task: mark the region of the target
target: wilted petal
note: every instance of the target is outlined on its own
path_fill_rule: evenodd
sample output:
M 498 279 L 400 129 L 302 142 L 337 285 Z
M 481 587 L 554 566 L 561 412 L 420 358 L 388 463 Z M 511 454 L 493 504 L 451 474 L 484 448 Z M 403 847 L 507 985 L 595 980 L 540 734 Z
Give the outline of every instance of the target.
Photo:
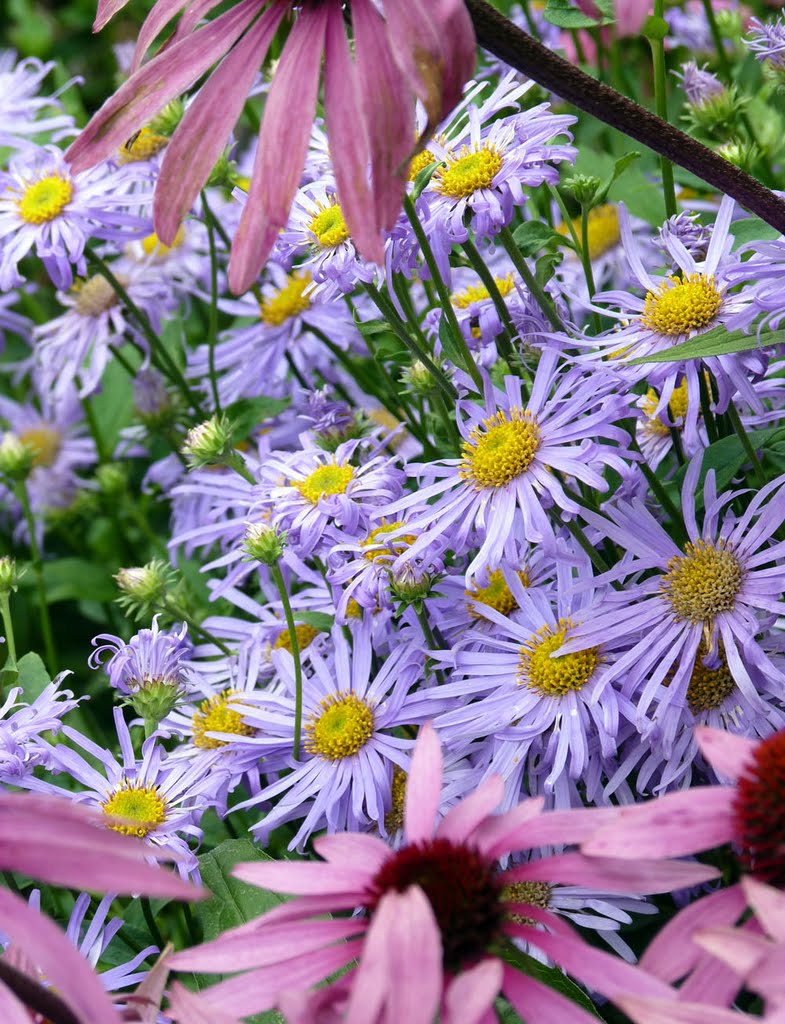
M 140 28 L 131 65 L 131 73 L 135 72 L 139 67 L 149 47 L 170 21 L 177 15 L 180 10 L 188 4 L 188 0 L 159 0 L 150 12 Z

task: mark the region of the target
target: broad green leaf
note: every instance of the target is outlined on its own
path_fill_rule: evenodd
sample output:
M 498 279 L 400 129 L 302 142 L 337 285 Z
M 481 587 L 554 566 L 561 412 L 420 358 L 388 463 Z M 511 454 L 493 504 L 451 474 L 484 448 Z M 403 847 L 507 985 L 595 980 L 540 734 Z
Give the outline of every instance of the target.
M 723 438 L 707 447 L 704 451 L 699 482 L 696 486 L 696 503 L 699 509 L 703 505 L 703 483 L 708 472 L 714 469 L 716 476 L 716 485 L 719 492 L 726 490 L 748 459 L 740 440 L 736 435 Z M 785 440 L 785 428 L 778 426 L 764 429 L 747 431 L 749 439 L 755 450 L 769 450 Z M 680 497 L 682 483 L 687 470 L 687 465 L 680 468 L 673 481 L 668 487 L 674 499 L 678 502 Z
M 414 180 L 411 196 L 412 202 L 416 201 L 428 184 L 430 180 L 440 163 L 438 160 L 435 160 L 418 172 Z
M 596 194 L 595 201 L 597 205 L 605 202 L 611 187 L 627 168 L 640 158 L 641 154 L 637 151 L 631 151 L 615 161 L 614 167 L 611 173 L 602 184 Z
M 232 440 L 236 444 L 244 440 L 257 428 L 286 409 L 291 401 L 287 398 L 282 399 L 264 396 L 251 399 L 241 399 L 228 406 L 225 411 L 232 424 Z
M 665 19 L 652 15 L 647 18 L 642 27 L 641 32 L 647 39 L 655 41 L 663 40 L 668 34 L 669 30 L 669 26 Z
M 43 566 L 43 571 L 48 604 L 69 600 L 93 600 L 103 602 L 112 601 L 118 593 L 109 567 L 96 564 L 80 558 L 63 558 L 45 562 Z
M 122 428 L 130 423 L 133 407 L 133 390 L 132 383 L 126 370 L 115 359 L 108 363 L 102 377 L 100 391 L 89 399 L 98 426 L 103 454 L 108 458 L 112 456 Z
M 746 217 L 732 222 L 731 233 L 735 239 L 733 247 L 735 249 L 750 242 L 761 240 L 771 240 L 779 237 L 779 232 L 773 227 L 767 224 L 758 217 Z
M 613 6 L 613 0 L 595 0 L 595 4 L 601 13 L 600 19 L 589 16 L 576 7 L 568 0 L 547 0 L 544 16 L 547 21 L 560 28 L 569 29 L 584 29 L 609 24 L 614 21 Z
M 537 259 L 535 269 L 535 278 L 542 288 L 548 283 L 554 274 L 556 269 L 562 262 L 564 258 L 564 253 L 560 251 L 558 252 L 547 252 Z
M 627 167 L 624 174 L 616 177 L 610 190 L 610 199 L 615 202 L 622 199 L 632 215 L 658 227 L 662 224 L 665 214 L 661 189 L 657 188 L 645 175 L 640 166 Z M 603 181 L 613 177 L 618 161 L 610 154 L 601 152 L 593 147 L 584 146 L 580 150 L 574 166 L 570 170 L 570 174 L 580 174 L 595 175 Z
M 299 609 L 295 611 L 294 616 L 297 623 L 304 623 L 313 627 L 321 632 L 329 632 L 334 624 L 334 616 L 322 612 L 312 611 L 301 611 Z
M 571 240 L 566 236 L 556 231 L 546 223 L 535 220 L 529 220 L 518 226 L 513 233 L 513 239 L 525 257 L 530 257 L 546 246 L 552 243 L 572 246 Z
M 759 335 L 738 330 L 731 332 L 720 326 L 661 352 L 630 360 L 630 365 L 653 363 L 666 363 L 750 351 L 782 343 L 785 339 L 785 334 L 782 330 L 772 331 L 763 331 Z
M 24 699 L 29 702 L 34 701 L 51 682 L 51 677 L 40 656 L 34 652 L 29 652 L 20 658 L 17 665 L 18 673 L 16 684 L 22 687 Z
M 204 941 L 211 940 L 230 928 L 246 923 L 285 901 L 283 896 L 248 884 L 233 877 L 231 873 L 235 865 L 242 862 L 273 860 L 250 840 L 244 839 L 226 840 L 213 850 L 199 857 L 199 868 L 203 884 L 213 894 L 212 898 L 196 905 L 193 911 L 194 915 L 201 924 Z

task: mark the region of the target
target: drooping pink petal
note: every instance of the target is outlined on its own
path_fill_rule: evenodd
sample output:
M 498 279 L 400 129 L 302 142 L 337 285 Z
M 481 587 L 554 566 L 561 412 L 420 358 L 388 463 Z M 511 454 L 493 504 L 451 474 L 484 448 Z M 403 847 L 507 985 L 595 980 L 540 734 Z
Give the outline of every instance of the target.
M 503 980 L 503 990 L 506 998 L 523 1019 L 546 1022 L 550 1024 L 597 1024 L 597 1018 L 554 990 L 505 965 Z
M 137 38 L 130 70 L 132 74 L 139 68 L 149 47 L 171 20 L 176 17 L 183 7 L 191 6 L 187 0 L 159 0 L 147 16 L 140 29 Z
M 752 753 L 757 745 L 755 741 L 720 730 L 700 725 L 694 732 L 696 741 L 702 753 L 720 776 L 735 781 L 739 778 Z
M 735 973 L 744 978 L 754 969 L 756 965 L 772 948 L 772 943 L 763 936 L 740 928 L 719 927 L 697 929 L 692 935 L 692 941 L 721 961 L 724 971 L 731 967 Z
M 668 982 L 674 982 L 689 972 L 702 955 L 701 948 L 692 942 L 692 935 L 697 929 L 734 923 L 746 908 L 746 901 L 740 885 L 734 885 L 703 897 L 684 908 L 661 929 L 649 945 L 641 959 L 641 967 L 650 973 Z
M 683 856 L 722 845 L 732 840 L 734 829 L 731 807 L 734 791 L 731 787 L 714 786 L 668 794 L 639 805 L 621 808 L 616 822 L 610 824 L 582 844 L 582 851 L 591 856 L 610 856 L 628 859 Z
M 159 1019 L 159 1014 L 169 975 L 169 969 L 166 963 L 166 958 L 173 947 L 169 943 L 162 952 L 153 966 L 131 994 L 126 997 L 129 1004 L 133 1006 L 137 1020 L 134 1024 L 155 1024 Z
M 390 980 L 390 974 L 387 956 L 388 933 L 393 924 L 397 910 L 398 892 L 387 892 L 377 906 L 366 935 L 359 964 L 350 989 L 345 1015 L 345 1024 L 364 1024 L 369 1020 L 377 1020 L 384 1005 Z
M 445 993 L 440 1020 L 445 1024 L 479 1024 L 501 990 L 503 974 L 503 963 L 495 958 L 488 958 L 458 974 L 450 983 Z
M 343 13 L 341 5 L 329 6 L 325 43 L 324 90 L 325 119 L 328 137 L 331 141 L 331 155 L 341 210 L 353 242 L 363 257 L 382 264 L 384 256 L 380 227 L 375 218 L 375 209 L 370 187 L 370 152 L 356 67 L 350 52 L 344 28 Z
M 467 840 L 472 832 L 488 817 L 499 804 L 503 796 L 504 784 L 502 777 L 494 774 L 480 785 L 477 790 L 450 809 L 438 827 L 436 833 L 438 837 L 449 839 L 455 842 L 462 842 Z
M 558 846 L 583 842 L 610 823 L 615 821 L 619 813 L 619 808 L 574 808 L 567 810 L 548 811 L 530 820 L 524 825 L 521 837 L 524 841 L 521 849 L 530 849 L 540 846 Z
M 387 1017 L 393 1021 L 405 1021 L 409 1024 L 432 1024 L 441 1001 L 443 983 L 441 935 L 429 901 L 421 888 L 416 885 L 397 895 L 395 913 L 387 937 L 387 952 L 389 980 Z
M 367 872 L 376 873 L 391 855 L 390 847 L 377 837 L 359 833 L 336 833 L 319 837 L 312 843 L 316 852 L 327 861 L 344 867 L 357 868 L 364 874 Z
M 510 852 L 529 848 L 530 844 L 527 838 L 526 824 L 536 818 L 541 814 L 544 801 L 542 797 L 526 799 L 509 811 L 501 815 L 490 817 L 475 830 L 472 839 L 474 845 L 488 857 L 497 858 Z
M 299 895 L 325 895 L 331 893 L 357 894 L 360 898 L 375 872 L 325 863 L 295 862 L 237 863 L 231 872 L 234 876 L 248 883 L 277 892 Z
M 0 888 L 0 930 L 29 954 L 48 980 L 57 990 L 59 995 L 80 1018 L 93 1024 L 117 1024 L 116 1013 L 97 976 L 87 961 L 58 927 L 47 917 L 31 907 L 23 900 L 10 891 Z
M 409 844 L 429 839 L 433 836 L 441 797 L 443 766 L 440 742 L 431 723 L 426 721 L 420 728 L 411 761 L 410 769 L 406 782 L 403 821 L 404 836 Z
M 782 892 L 751 877 L 744 877 L 741 883 L 743 891 L 760 924 L 768 934 L 780 942 L 785 942 L 785 896 Z
M 109 156 L 171 100 L 187 89 L 228 51 L 252 20 L 258 9 L 258 0 L 242 0 L 238 4 L 169 49 L 153 58 L 125 82 L 116 93 L 105 102 L 67 151 L 66 156 L 74 172 L 84 170 Z
M 327 4 L 302 8 L 283 50 L 266 103 L 247 201 L 233 242 L 228 274 L 230 289 L 236 294 L 242 294 L 254 282 L 269 254 L 280 230 L 285 226 L 293 198 L 301 177 L 316 104 L 327 15 Z
M 221 1006 L 210 1003 L 204 995 L 196 995 L 175 981 L 170 991 L 169 998 L 168 1015 L 181 1024 L 242 1024 L 241 1020 L 236 1016 L 226 1013 Z
M 355 0 L 352 4 L 352 20 L 355 37 L 358 76 L 370 146 L 374 203 L 376 211 L 375 221 L 382 230 L 391 229 L 399 213 L 408 170 L 405 164 L 413 148 L 415 129 L 413 95 L 392 54 L 385 24 L 380 14 L 369 0 Z
M 583 885 L 610 892 L 642 895 L 673 891 L 702 883 L 717 877 L 719 873 L 716 869 L 700 863 L 665 860 L 641 860 L 631 861 L 614 858 L 586 857 L 578 853 L 566 853 L 531 861 L 516 867 L 505 873 L 505 881 L 538 881 L 570 885 Z
M 129 0 L 98 0 L 97 13 L 92 28 L 92 32 L 98 32 L 105 26 L 112 17 L 126 6 Z M 186 0 L 181 0 L 184 4 Z
M 703 1003 L 680 1003 L 673 1000 L 640 998 L 636 996 L 623 996 L 614 1000 L 621 1009 L 637 1024 L 710 1024 L 739 1024 L 740 1017 L 738 1012 L 718 1007 L 710 1007 Z
M 183 219 L 190 209 L 221 154 L 246 101 L 247 95 L 285 10 L 282 5 L 274 5 L 265 12 L 244 35 L 209 78 L 185 113 L 166 149 L 154 195 L 153 215 L 155 231 L 164 244 L 171 245 Z

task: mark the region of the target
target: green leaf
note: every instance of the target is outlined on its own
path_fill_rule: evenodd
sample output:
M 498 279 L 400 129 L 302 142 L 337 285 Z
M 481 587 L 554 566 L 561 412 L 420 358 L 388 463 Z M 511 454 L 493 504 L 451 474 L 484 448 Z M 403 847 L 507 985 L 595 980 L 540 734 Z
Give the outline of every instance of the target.
M 778 230 L 767 224 L 758 217 L 746 217 L 732 222 L 732 234 L 735 240 L 733 247 L 735 249 L 750 242 L 775 239 L 780 236 Z
M 116 596 L 117 590 L 109 568 L 78 558 L 64 558 L 45 562 L 43 566 L 43 572 L 48 604 L 69 600 L 93 600 L 103 602 L 112 601 Z
M 750 334 L 740 330 L 730 332 L 725 328 L 720 326 L 661 352 L 630 360 L 630 365 L 653 363 L 666 363 L 750 351 L 782 343 L 785 338 L 785 334 L 782 330 L 774 331 L 762 331 L 759 335 L 755 333 Z
M 414 180 L 412 192 L 410 197 L 414 203 L 423 191 L 427 186 L 436 169 L 440 165 L 441 161 L 435 160 L 419 171 Z
M 600 11 L 602 16 L 598 19 L 590 16 L 573 6 L 570 0 L 547 0 L 544 16 L 547 21 L 560 28 L 569 29 L 584 29 L 609 24 L 614 21 L 613 8 L 613 0 L 595 0 L 595 4 Z
M 296 623 L 303 623 L 311 626 L 321 632 L 329 632 L 334 624 L 334 616 L 322 612 L 312 611 L 302 611 L 298 609 L 294 613 Z
M 276 416 L 286 409 L 290 403 L 290 399 L 284 399 L 262 396 L 252 399 L 241 399 L 228 406 L 225 411 L 232 424 L 232 439 L 235 444 L 247 439 L 254 429 L 260 426 L 267 420 Z
M 359 320 L 355 317 L 355 323 L 359 331 L 363 337 L 373 337 L 380 334 L 391 334 L 391 329 L 386 320 L 376 319 L 363 321 Z
M 562 263 L 564 256 L 564 252 L 549 252 L 544 254 L 536 261 L 535 272 L 535 278 L 542 288 L 549 282 L 555 272 L 556 268 Z
M 578 1005 L 589 1013 L 602 1020 L 601 1016 L 587 994 L 557 967 L 544 964 L 510 944 L 504 952 L 504 959 L 511 965 L 523 973 L 547 986 Z
M 703 484 L 707 473 L 711 470 L 715 471 L 716 484 L 718 492 L 726 490 L 748 459 L 740 439 L 734 435 L 723 438 L 707 447 L 704 451 L 699 481 L 696 486 L 696 506 L 701 509 L 703 501 Z M 756 450 L 772 450 L 781 442 L 785 442 L 785 428 L 778 426 L 764 429 L 747 431 L 750 442 Z M 688 467 L 685 465 L 680 468 L 673 481 L 668 488 L 675 499 L 679 501 L 683 480 Z
M 611 187 L 630 165 L 639 159 L 641 155 L 639 151 L 631 151 L 620 158 L 616 160 L 611 174 L 607 177 L 598 190 L 595 196 L 595 203 L 598 205 L 605 202 Z
M 29 652 L 18 660 L 18 678 L 15 684 L 22 687 L 24 697 L 26 701 L 31 702 L 39 696 L 52 680 L 50 675 L 40 656 L 34 652 Z
M 115 359 L 107 365 L 102 377 L 100 391 L 89 399 L 97 423 L 103 454 L 108 458 L 112 457 L 122 428 L 130 423 L 133 407 L 133 393 L 132 384 L 127 372 Z
M 202 928 L 203 938 L 206 942 L 215 938 L 228 929 L 246 923 L 285 901 L 283 896 L 248 884 L 233 877 L 231 872 L 235 865 L 242 862 L 267 861 L 273 860 L 248 838 L 226 840 L 213 850 L 199 857 L 199 868 L 203 884 L 213 894 L 212 898 L 196 905 L 193 911 Z
M 640 166 L 627 167 L 623 176 L 617 175 L 611 189 L 613 201 L 623 200 L 632 215 L 640 218 L 653 226 L 660 227 L 665 215 L 661 190 L 649 181 Z M 584 146 L 580 150 L 574 165 L 570 170 L 570 174 L 581 174 L 594 175 L 604 181 L 613 176 L 618 162 L 611 154 L 600 152 L 597 148 Z
M 546 223 L 535 220 L 525 222 L 517 227 L 513 233 L 513 239 L 525 257 L 531 257 L 549 244 L 566 244 L 572 247 L 572 243 L 570 239 L 556 231 Z

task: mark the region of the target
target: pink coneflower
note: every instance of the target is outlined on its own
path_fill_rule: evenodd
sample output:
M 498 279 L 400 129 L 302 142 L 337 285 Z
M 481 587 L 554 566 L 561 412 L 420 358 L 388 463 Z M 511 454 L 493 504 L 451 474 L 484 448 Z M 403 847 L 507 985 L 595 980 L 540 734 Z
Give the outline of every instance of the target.
M 321 63 L 324 55 L 324 108 L 340 203 L 347 226 L 363 256 L 382 263 L 381 231 L 392 228 L 399 211 L 415 141 L 414 101 L 417 96 L 427 108 L 429 128 L 438 124 L 461 97 L 461 88 L 475 65 L 475 37 L 463 0 L 435 0 L 424 5 L 410 0 L 385 0 L 383 16 L 371 0 L 353 0 L 350 8 L 354 57 L 346 36 L 344 18 L 349 12 L 340 1 L 291 3 L 280 0 L 240 0 L 213 20 L 199 25 L 199 17 L 208 5 L 186 5 L 185 0 L 158 0 L 140 31 L 131 76 L 103 106 L 68 152 L 76 168 L 84 168 L 111 154 L 169 102 L 221 61 L 187 110 L 165 151 L 154 204 L 155 230 L 168 245 L 221 154 L 279 25 L 296 13 L 269 92 L 247 202 L 235 237 L 229 271 L 230 286 L 237 294 L 246 290 L 256 277 L 285 221 L 302 173 L 317 100 Z M 165 45 L 145 65 L 139 66 L 154 37 L 185 7 L 177 27 Z M 101 28 L 128 0 L 100 0 L 94 29 Z
M 176 954 L 170 963 L 178 969 L 222 973 L 244 971 L 204 992 L 205 1001 L 229 1015 L 245 1016 L 277 1005 L 290 1021 L 341 1020 L 348 1024 L 402 1021 L 419 1024 L 469 1024 L 485 1021 L 499 992 L 528 1020 L 557 1020 L 566 1024 L 587 1024 L 593 1018 L 562 995 L 511 968 L 503 958 L 512 938 L 522 938 L 592 988 L 612 998 L 624 992 L 665 999 L 674 998 L 671 988 L 585 943 L 541 899 L 549 883 L 566 882 L 617 892 L 670 891 L 715 873 L 702 865 L 586 858 L 576 852 L 547 856 L 501 871 L 498 861 L 514 850 L 571 843 L 602 826 L 617 812 L 604 809 L 542 813 L 542 800 L 528 799 L 506 814 L 493 815 L 503 796 L 503 779 L 493 775 L 436 823 L 442 788 L 442 754 L 434 729 L 427 723 L 421 730 L 413 753 L 404 800 L 404 841 L 396 850 L 368 834 L 333 834 L 313 843 L 324 862 L 247 864 L 236 867 L 235 874 L 250 884 L 296 894 L 300 897 L 200 947 Z M 313 985 L 356 960 L 360 963 L 326 988 L 309 991 Z M 524 915 L 528 923 L 518 923 L 514 915 Z M 359 914 L 339 916 L 357 908 Z

